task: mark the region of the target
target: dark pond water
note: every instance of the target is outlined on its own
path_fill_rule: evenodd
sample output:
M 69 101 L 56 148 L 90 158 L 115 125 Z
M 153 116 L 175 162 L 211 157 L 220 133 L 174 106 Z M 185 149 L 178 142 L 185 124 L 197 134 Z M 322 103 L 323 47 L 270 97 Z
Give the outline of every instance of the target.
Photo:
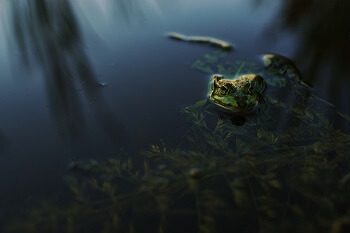
M 337 110 L 345 114 L 350 113 L 349 97 L 350 25 L 349 15 L 350 3 L 345 0 L 328 1 L 296 0 L 281 1 L 263 0 L 195 0 L 191 1 L 149 0 L 72 0 L 52 1 L 38 0 L 4 1 L 0 2 L 0 74 L 0 218 L 1 226 L 27 213 L 29 209 L 46 199 L 65 199 L 66 192 L 63 178 L 67 173 L 69 164 L 73 161 L 88 159 L 102 160 L 118 154 L 121 150 L 131 154 L 135 154 L 161 142 L 175 147 L 190 127 L 181 110 L 201 99 L 206 98 L 209 76 L 190 67 L 196 59 L 215 50 L 207 46 L 171 41 L 163 35 L 167 32 L 174 31 L 188 34 L 212 36 L 232 42 L 235 48 L 228 56 L 234 60 L 258 61 L 258 54 L 274 52 L 291 58 L 300 69 L 303 79 L 312 86 L 317 94 L 335 105 Z

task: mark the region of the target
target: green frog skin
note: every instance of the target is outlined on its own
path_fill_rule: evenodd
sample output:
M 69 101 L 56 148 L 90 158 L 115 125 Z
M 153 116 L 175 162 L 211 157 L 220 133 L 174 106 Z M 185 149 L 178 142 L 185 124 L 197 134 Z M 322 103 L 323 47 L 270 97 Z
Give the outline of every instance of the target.
M 259 75 L 255 74 L 248 74 L 242 75 L 235 79 L 225 79 L 223 75 L 219 74 L 214 74 L 211 78 L 211 89 L 209 95 L 209 100 L 214 104 L 223 110 L 227 112 L 233 113 L 241 115 L 245 115 L 250 113 L 254 111 L 261 101 L 263 92 L 266 88 L 266 83 L 264 79 Z

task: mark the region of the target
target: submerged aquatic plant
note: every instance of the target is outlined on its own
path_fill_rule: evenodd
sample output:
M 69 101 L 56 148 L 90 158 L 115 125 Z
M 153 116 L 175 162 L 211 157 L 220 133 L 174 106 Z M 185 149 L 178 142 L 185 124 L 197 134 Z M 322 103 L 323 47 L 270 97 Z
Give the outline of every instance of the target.
M 153 145 L 140 156 L 120 155 L 105 161 L 97 162 L 91 161 L 78 163 L 66 178 L 73 197 L 71 201 L 63 205 L 47 204 L 32 210 L 29 215 L 11 225 L 8 231 L 15 232 L 192 232 L 224 232 L 231 231 L 251 233 L 256 232 L 268 233 L 273 232 L 322 232 L 343 233 L 349 224 L 350 212 L 350 135 L 346 128 L 349 122 L 345 115 L 336 112 L 334 107 L 313 94 L 308 88 L 291 78 L 273 71 L 267 71 L 264 67 L 254 63 L 222 61 L 224 56 L 215 52 L 195 62 L 194 67 L 202 71 L 220 73 L 233 77 L 243 73 L 253 72 L 263 76 L 268 86 L 265 96 L 265 105 L 254 115 L 249 117 L 244 125 L 238 126 L 211 110 L 205 99 L 183 110 L 191 125 L 182 142 L 173 149 L 163 144 Z M 343 122 L 344 128 L 338 129 L 331 119 Z

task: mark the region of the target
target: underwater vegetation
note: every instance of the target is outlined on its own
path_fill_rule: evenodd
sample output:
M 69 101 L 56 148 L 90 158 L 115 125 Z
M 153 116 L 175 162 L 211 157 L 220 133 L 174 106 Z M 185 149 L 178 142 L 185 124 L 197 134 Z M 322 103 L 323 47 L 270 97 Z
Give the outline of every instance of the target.
M 244 124 L 240 126 L 231 123 L 229 119 L 212 110 L 206 98 L 182 110 L 191 126 L 176 147 L 169 147 L 164 143 L 150 146 L 149 150 L 137 155 L 121 153 L 105 161 L 82 161 L 75 164 L 65 179 L 71 194 L 71 200 L 65 203 L 45 202 L 8 226 L 8 232 L 195 232 L 230 232 L 263 233 L 282 232 L 286 233 L 307 232 L 346 233 L 350 226 L 350 150 L 349 117 L 336 111 L 335 107 L 318 97 L 305 85 L 284 69 L 275 69 L 256 62 L 248 61 L 230 61 L 225 53 L 215 51 L 205 55 L 193 63 L 193 68 L 208 74 L 219 73 L 232 78 L 248 73 L 254 73 L 263 77 L 267 84 L 263 102 L 254 114 L 247 116 Z M 342 128 L 337 127 L 336 122 L 341 122 Z

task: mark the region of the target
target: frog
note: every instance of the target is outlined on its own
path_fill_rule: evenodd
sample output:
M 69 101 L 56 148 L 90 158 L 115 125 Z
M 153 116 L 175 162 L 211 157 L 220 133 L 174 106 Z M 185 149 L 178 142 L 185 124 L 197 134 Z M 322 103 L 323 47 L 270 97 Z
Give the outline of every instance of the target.
M 261 57 L 263 64 L 267 70 L 275 74 L 284 76 L 292 80 L 297 82 L 308 89 L 311 88 L 311 84 L 306 82 L 303 78 L 300 71 L 295 63 L 290 59 L 282 55 L 274 53 L 266 53 L 261 56 Z
M 244 74 L 234 79 L 227 79 L 221 74 L 213 74 L 211 77 L 211 86 L 209 94 L 209 101 L 222 110 L 227 113 L 238 115 L 245 116 L 255 111 L 259 104 L 263 102 L 263 94 L 267 86 L 265 81 L 262 76 L 256 74 L 250 73 L 252 74 Z
M 297 67 L 292 60 L 282 55 L 274 53 L 267 53 L 262 55 L 262 59 L 263 63 L 267 70 L 276 73 L 280 75 L 285 75 L 290 78 L 293 79 L 301 79 L 301 74 Z

